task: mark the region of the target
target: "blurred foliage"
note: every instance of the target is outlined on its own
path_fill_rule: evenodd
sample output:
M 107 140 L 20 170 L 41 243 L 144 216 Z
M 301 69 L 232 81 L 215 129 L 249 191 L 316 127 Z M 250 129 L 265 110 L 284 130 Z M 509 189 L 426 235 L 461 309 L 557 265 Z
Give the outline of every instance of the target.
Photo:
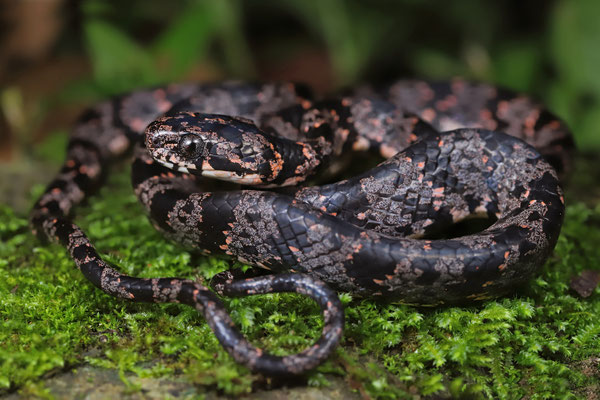
M 104 93 L 112 94 L 142 86 L 154 85 L 180 78 L 194 64 L 209 57 L 210 44 L 216 39 L 221 43 L 224 55 L 223 62 L 232 73 L 241 75 L 252 70 L 247 48 L 240 29 L 240 0 L 202 1 L 185 2 L 181 9 L 157 35 L 153 35 L 152 41 L 142 44 L 138 43 L 120 27 L 113 23 L 108 22 L 109 16 L 122 12 L 118 5 L 98 0 L 88 0 L 82 3 L 83 16 L 84 44 L 93 67 L 95 81 Z M 130 11 L 145 8 L 146 2 L 128 5 Z
M 81 28 L 84 34 L 83 47 L 93 66 L 95 87 L 104 95 L 130 89 L 184 78 L 198 65 L 210 65 L 221 77 L 263 78 L 256 65 L 277 63 L 281 58 L 300 57 L 307 46 L 322 49 L 331 63 L 333 80 L 329 89 L 349 85 L 361 80 L 384 81 L 410 76 L 443 79 L 456 75 L 487 81 L 536 95 L 570 124 L 581 148 L 600 149 L 600 73 L 600 3 L 594 0 L 516 1 L 483 2 L 476 0 L 445 2 L 406 0 L 335 0 L 317 1 L 295 0 L 246 0 L 176 0 L 169 2 L 84 0 L 81 4 Z M 324 73 L 318 70 L 306 73 Z
M 184 79 L 209 78 L 270 79 L 268 66 L 289 67 L 289 62 L 301 61 L 310 49 L 321 52 L 329 64 L 309 64 L 301 75 L 310 80 L 317 76 L 331 77 L 326 87 L 317 89 L 333 90 L 362 81 L 384 82 L 403 77 L 445 79 L 457 75 L 490 82 L 528 93 L 539 98 L 570 125 L 580 147 L 587 150 L 600 150 L 600 73 L 600 3 L 594 0 L 536 0 L 532 1 L 506 0 L 494 2 L 467 0 L 440 2 L 429 0 L 309 0 L 173 0 L 169 2 L 138 0 L 123 2 L 115 0 L 81 0 L 72 2 L 78 7 L 64 8 L 70 19 L 57 46 L 57 54 L 83 53 L 92 65 L 93 75 L 90 80 L 72 82 L 54 97 L 62 103 L 92 102 L 99 98 L 139 87 Z

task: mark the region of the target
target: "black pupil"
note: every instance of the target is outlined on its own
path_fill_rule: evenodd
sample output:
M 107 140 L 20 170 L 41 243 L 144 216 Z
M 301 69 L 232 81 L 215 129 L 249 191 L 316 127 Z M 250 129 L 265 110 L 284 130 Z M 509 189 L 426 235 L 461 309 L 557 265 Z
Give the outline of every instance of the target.
M 180 144 L 180 148 L 183 154 L 187 156 L 196 156 L 201 149 L 202 140 L 198 137 L 190 135 L 183 138 Z

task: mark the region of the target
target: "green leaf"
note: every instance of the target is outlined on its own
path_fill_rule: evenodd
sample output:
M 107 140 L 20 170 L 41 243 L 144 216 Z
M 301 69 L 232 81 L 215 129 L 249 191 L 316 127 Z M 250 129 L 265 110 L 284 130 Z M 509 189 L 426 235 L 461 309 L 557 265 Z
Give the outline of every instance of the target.
M 225 65 L 230 74 L 239 77 L 253 78 L 255 74 L 252 56 L 246 40 L 246 36 L 243 30 L 243 2 L 239 0 L 221 0 L 219 1 L 207 1 L 212 7 L 211 12 L 218 23 L 218 28 L 219 44 L 222 49 Z
M 540 76 L 539 71 L 541 60 L 541 53 L 537 43 L 529 42 L 516 42 L 503 46 L 492 59 L 493 78 L 498 85 L 523 92 L 532 92 L 536 79 Z
M 370 57 L 376 50 L 381 49 L 386 29 L 390 27 L 391 21 L 381 18 L 380 14 L 373 12 L 373 8 L 358 3 L 341 0 L 334 0 L 310 2 L 302 0 L 292 0 L 285 2 L 279 2 L 294 12 L 295 16 L 302 19 L 307 28 L 319 36 L 328 50 L 335 74 L 337 85 L 347 85 L 357 80 L 366 67 Z M 400 32 L 401 27 L 395 27 L 396 32 Z
M 580 118 L 578 125 L 577 143 L 579 148 L 586 149 L 589 151 L 593 151 L 595 149 L 600 149 L 600 136 L 598 133 L 598 129 L 600 126 L 600 110 L 596 107 L 592 108 Z M 600 96 L 598 100 L 600 103 Z
M 178 78 L 192 66 L 196 61 L 207 57 L 210 43 L 215 37 L 217 19 L 213 8 L 208 1 L 190 3 L 175 20 L 170 23 L 166 30 L 162 32 L 152 47 L 152 51 L 159 61 L 159 65 L 166 79 Z
M 126 35 L 122 31 L 103 21 L 95 19 L 90 19 L 84 24 L 86 46 L 92 63 L 95 81 L 105 91 L 109 93 L 115 93 L 141 86 L 147 86 L 158 82 L 158 75 L 155 69 L 153 60 L 145 50 Z
M 564 0 L 557 3 L 552 19 L 551 38 L 552 53 L 554 57 L 554 63 L 558 68 L 562 78 L 568 81 L 582 91 L 591 91 L 600 96 L 600 79 L 598 73 L 600 69 L 600 52 L 597 47 L 600 42 L 600 25 L 597 20 L 600 13 L 600 2 L 593 0 Z

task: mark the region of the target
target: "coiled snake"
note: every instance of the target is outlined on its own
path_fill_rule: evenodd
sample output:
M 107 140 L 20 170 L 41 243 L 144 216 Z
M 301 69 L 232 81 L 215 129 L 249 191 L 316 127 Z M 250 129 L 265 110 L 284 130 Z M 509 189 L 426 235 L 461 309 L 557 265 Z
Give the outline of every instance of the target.
M 533 100 L 486 85 L 456 80 L 450 82 L 400 81 L 380 90 L 361 88 L 346 96 L 314 102 L 304 87 L 285 83 L 253 84 L 232 82 L 219 84 L 181 84 L 136 91 L 93 107 L 81 118 L 71 134 L 65 165 L 32 209 L 31 222 L 37 236 L 63 244 L 85 277 L 107 294 L 134 301 L 187 303 L 202 313 L 222 345 L 240 363 L 265 374 L 298 374 L 312 368 L 327 358 L 342 337 L 344 312 L 333 288 L 362 296 L 380 296 L 410 303 L 431 305 L 497 297 L 526 281 L 548 257 L 557 241 L 565 209 L 556 171 L 567 168 L 573 139 L 564 124 Z M 275 274 L 242 280 L 227 280 L 214 286 L 221 295 L 235 296 L 288 291 L 310 296 L 321 306 L 324 318 L 323 334 L 315 344 L 299 354 L 281 357 L 269 355 L 247 342 L 234 325 L 216 293 L 196 282 L 177 278 L 142 279 L 123 275 L 103 261 L 83 231 L 71 221 L 72 210 L 99 186 L 109 164 L 142 140 L 144 131 L 146 148 L 137 146 L 131 180 L 154 225 L 171 239 L 207 254 L 232 256 L 238 260 L 272 270 Z M 315 186 L 301 185 L 308 178 L 342 163 L 343 155 L 369 150 L 378 152 L 388 159 L 374 168 L 343 181 Z M 432 239 L 451 224 L 475 215 L 496 221 L 481 232 L 458 237 Z M 243 184 L 243 189 L 210 191 L 203 176 Z

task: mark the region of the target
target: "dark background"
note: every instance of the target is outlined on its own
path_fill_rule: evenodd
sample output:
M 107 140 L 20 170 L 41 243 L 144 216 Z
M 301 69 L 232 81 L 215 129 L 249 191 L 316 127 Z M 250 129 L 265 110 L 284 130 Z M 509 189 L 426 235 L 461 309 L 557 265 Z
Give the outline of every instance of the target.
M 600 3 L 594 0 L 496 1 L 463 0 L 459 1 L 378 0 L 370 1 L 346 0 L 309 1 L 303 0 L 222 0 L 218 1 L 186 0 L 160 1 L 136 0 L 122 1 L 80 0 L 3 0 L 0 57 L 1 102 L 0 161 L 28 158 L 37 143 L 55 130 L 65 130 L 84 107 L 103 97 L 142 86 L 181 80 L 214 80 L 230 78 L 303 81 L 313 85 L 318 92 L 326 92 L 361 81 L 384 82 L 402 77 L 447 78 L 458 75 L 493 83 L 529 93 L 540 99 L 570 124 L 580 148 L 591 151 L 600 149 L 600 136 L 597 132 L 600 119 Z

